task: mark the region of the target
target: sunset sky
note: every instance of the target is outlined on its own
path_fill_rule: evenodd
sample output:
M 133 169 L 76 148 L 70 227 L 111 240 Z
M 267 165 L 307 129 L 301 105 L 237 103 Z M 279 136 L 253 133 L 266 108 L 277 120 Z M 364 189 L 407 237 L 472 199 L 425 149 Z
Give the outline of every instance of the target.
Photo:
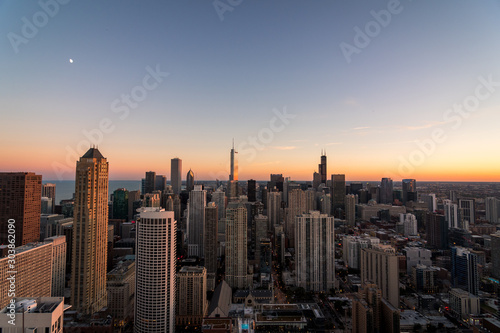
M 30 1 L 0 0 L 0 88 L 1 94 L 0 171 L 29 171 L 44 175 L 43 179 L 74 179 L 76 160 L 95 142 L 110 164 L 110 179 L 141 179 L 149 169 L 170 177 L 170 159 L 177 156 L 183 160 L 183 180 L 190 167 L 198 179 L 227 179 L 232 139 L 239 153 L 239 179 L 268 179 L 270 173 L 280 173 L 295 180 L 311 180 L 324 148 L 328 157 L 328 174 L 345 172 L 347 180 L 378 180 L 383 177 L 452 181 L 500 181 L 500 1 L 487 0 L 401 1 L 305 1 L 285 0 L 267 1 L 241 0 L 131 1 Z

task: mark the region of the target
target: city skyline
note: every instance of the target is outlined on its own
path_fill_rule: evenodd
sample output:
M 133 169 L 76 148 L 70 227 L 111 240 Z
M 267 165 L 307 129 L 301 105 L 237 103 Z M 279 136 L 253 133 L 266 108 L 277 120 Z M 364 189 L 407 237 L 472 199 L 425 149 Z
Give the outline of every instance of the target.
M 500 181 L 499 157 L 491 152 L 492 143 L 500 141 L 496 125 L 500 120 L 500 70 L 497 64 L 500 46 L 492 42 L 500 37 L 498 18 L 500 7 L 497 1 L 485 0 L 481 4 L 464 1 L 422 2 L 400 1 L 317 2 L 279 1 L 268 3 L 237 1 L 224 10 L 210 2 L 151 3 L 143 4 L 58 2 L 54 0 L 48 5 L 8 1 L 0 2 L 1 62 L 3 74 L 0 83 L 4 96 L 0 101 L 4 122 L 9 125 L 0 134 L 3 172 L 28 171 L 43 175 L 43 179 L 73 180 L 76 162 L 91 145 L 97 145 L 112 164 L 109 174 L 111 180 L 140 179 L 148 169 L 168 176 L 170 159 L 180 157 L 186 170 L 193 169 L 197 179 L 228 180 L 230 165 L 228 151 L 234 137 L 240 179 L 267 179 L 270 173 L 282 173 L 296 180 L 311 180 L 322 149 L 328 155 L 328 174 L 346 174 L 346 180 L 366 180 L 415 178 L 424 181 Z

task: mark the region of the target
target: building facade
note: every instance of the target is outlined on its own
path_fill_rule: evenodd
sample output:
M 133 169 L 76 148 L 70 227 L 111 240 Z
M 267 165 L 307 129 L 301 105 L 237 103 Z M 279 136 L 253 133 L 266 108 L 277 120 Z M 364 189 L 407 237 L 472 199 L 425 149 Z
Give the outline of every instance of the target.
M 96 148 L 91 148 L 77 161 L 75 183 L 75 201 L 74 212 L 71 287 L 71 302 L 75 310 L 84 314 L 93 314 L 107 305 L 106 281 L 107 263 L 108 209 L 108 162 Z

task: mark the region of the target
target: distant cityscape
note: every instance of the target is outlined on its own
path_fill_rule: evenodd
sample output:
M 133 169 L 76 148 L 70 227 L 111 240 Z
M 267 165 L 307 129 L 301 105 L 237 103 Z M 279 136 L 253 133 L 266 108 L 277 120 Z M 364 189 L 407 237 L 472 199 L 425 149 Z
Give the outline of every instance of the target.
M 0 179 L 0 327 L 5 332 L 236 332 L 499 332 L 500 328 L 498 296 L 500 281 L 500 183 L 422 182 L 415 179 L 368 181 L 346 181 L 346 175 L 333 173 L 325 152 L 319 153 L 317 170 L 309 180 L 293 180 L 284 173 L 271 173 L 268 180 L 239 180 L 237 150 L 230 149 L 230 172 L 225 180 L 197 181 L 196 170 L 183 170 L 181 158 L 172 158 L 169 177 L 147 170 L 143 179 L 135 181 L 109 181 L 109 160 L 99 149 L 92 147 L 76 162 L 75 181 L 51 182 L 32 172 L 1 172 Z

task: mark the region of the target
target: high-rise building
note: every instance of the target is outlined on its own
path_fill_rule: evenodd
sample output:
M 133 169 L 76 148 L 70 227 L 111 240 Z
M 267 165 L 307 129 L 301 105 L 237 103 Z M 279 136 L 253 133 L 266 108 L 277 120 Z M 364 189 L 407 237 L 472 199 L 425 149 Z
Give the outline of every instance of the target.
M 234 148 L 234 139 L 233 141 L 233 145 L 230 152 L 230 172 L 228 186 L 227 191 L 228 189 L 228 197 L 230 202 L 235 201 L 237 200 L 239 196 L 238 179 L 238 161 L 236 155 L 237 153 Z
M 225 230 L 226 238 L 225 280 L 232 288 L 245 289 L 252 289 L 252 275 L 248 273 L 247 240 L 247 209 L 243 203 L 229 203 L 226 210 L 226 226 Z
M 135 285 L 136 271 L 135 260 L 125 260 L 119 262 L 107 275 L 108 310 L 115 320 L 123 321 L 133 320 L 135 297 Z
M 345 196 L 345 216 L 346 222 L 348 226 L 353 227 L 355 226 L 356 210 L 356 196 L 352 194 L 350 194 Z
M 281 208 L 282 196 L 282 192 L 269 192 L 267 196 L 267 213 L 270 231 L 276 224 L 280 224 L 282 219 L 282 212 Z
M 53 207 L 53 202 L 52 198 L 45 197 L 41 197 L 41 214 L 51 214 L 54 212 Z
M 194 189 L 194 172 L 190 169 L 187 174 L 186 177 L 186 190 L 190 192 L 191 191 Z
M 318 166 L 318 172 L 320 175 L 320 179 L 321 183 L 326 185 L 327 177 L 327 159 L 326 152 L 322 151 L 321 159 L 321 163 Z
M 448 226 L 444 216 L 439 214 L 427 212 L 426 217 L 426 227 L 427 241 L 429 246 L 433 248 L 440 249 L 448 249 Z
M 289 240 L 290 244 L 295 244 L 295 217 L 302 214 L 307 213 L 306 208 L 306 197 L 304 191 L 300 189 L 292 189 L 288 194 L 288 206 L 285 210 L 285 233 Z M 273 207 L 271 214 L 275 212 L 277 205 L 275 201 L 279 199 L 276 198 L 280 193 L 278 192 L 271 192 L 269 198 L 273 198 L 273 203 L 267 206 L 269 211 L 269 207 Z M 267 230 L 273 230 L 274 225 L 279 223 L 273 222 L 275 224 L 270 224 Z M 276 221 L 276 216 L 274 216 L 272 221 Z
M 382 291 L 382 296 L 393 306 L 399 309 L 399 259 L 395 252 L 394 248 L 388 245 L 379 245 L 371 248 L 363 249 L 361 251 L 361 280 L 363 284 L 372 283 L 376 284 Z
M 316 192 L 313 188 L 309 188 L 305 191 L 306 201 L 306 205 L 305 212 L 307 213 L 311 211 L 312 210 L 318 210 L 317 206 L 316 197 Z
M 334 174 L 330 177 L 332 178 L 333 194 L 332 202 L 333 204 L 333 208 L 332 212 L 335 217 L 340 217 L 340 212 L 345 209 L 345 199 L 346 191 L 345 174 Z
M 460 288 L 467 291 L 472 294 L 477 296 L 479 291 L 479 285 L 478 260 L 477 255 L 468 249 L 456 246 L 451 248 L 451 265 L 452 263 L 451 279 L 453 287 Z
M 247 189 L 248 201 L 250 202 L 254 202 L 257 200 L 256 197 L 256 181 L 252 179 L 249 179 L 247 183 Z
M 473 199 L 464 199 L 462 198 L 458 200 L 459 220 L 459 224 L 461 229 L 468 230 L 470 225 L 475 223 L 475 200 Z
M 29 172 L 18 172 L 16 173 L 0 173 L 0 244 L 11 244 L 7 235 L 13 235 L 7 231 L 15 229 L 15 246 L 20 246 L 32 242 L 38 241 L 40 237 L 41 194 L 42 182 L 42 176 Z
M 116 190 L 113 192 L 113 219 L 119 219 L 128 220 L 129 206 L 129 193 L 125 188 L 121 188 Z
M 193 256 L 204 257 L 205 214 L 206 198 L 206 190 L 202 190 L 202 185 L 195 185 L 193 190 L 189 193 L 188 212 L 188 226 L 187 230 L 188 248 L 188 255 Z
M 295 244 L 296 282 L 298 287 L 301 287 L 308 291 L 328 291 L 335 286 L 335 258 L 334 217 L 322 214 L 318 211 L 311 211 L 310 213 L 297 216 L 295 224 L 296 229 Z
M 401 213 L 400 216 L 400 222 L 403 223 L 404 228 L 403 232 L 404 236 L 408 237 L 409 236 L 417 236 L 418 234 L 418 224 L 417 219 L 415 215 L 410 213 L 406 214 Z
M 434 193 L 431 193 L 427 194 L 423 194 L 420 196 L 420 200 L 427 204 L 427 209 L 431 212 L 435 212 L 437 208 L 437 203 L 436 196 Z
M 77 163 L 75 181 L 75 197 L 72 252 L 71 299 L 73 309 L 84 314 L 92 314 L 107 306 L 106 280 L 107 264 L 108 208 L 108 172 L 109 164 L 97 148 L 90 148 L 80 159 Z
M 393 182 L 391 178 L 382 178 L 381 182 L 380 191 L 380 203 L 385 204 L 392 204 L 393 202 Z
M 238 181 L 238 161 L 235 155 L 237 152 L 235 151 L 234 144 L 234 139 L 233 142 L 232 148 L 230 154 L 231 163 L 230 168 L 230 173 L 229 180 L 231 181 L 236 180 L 234 181 Z
M 28 297 L 50 297 L 52 285 L 52 259 L 53 247 L 51 243 L 31 243 L 15 248 L 15 294 L 19 296 Z M 9 264 L 10 258 L 6 256 L 0 259 L 0 274 L 3 278 L 0 281 L 0 308 L 4 308 L 10 301 L 9 293 L 11 280 L 6 278 L 11 276 Z
M 53 199 L 52 200 L 52 214 L 55 210 L 56 200 L 56 184 L 50 183 L 45 183 L 47 184 L 42 184 L 42 197 L 45 197 Z
M 498 232 L 496 233 L 491 235 L 491 272 L 492 276 L 497 279 L 500 279 L 500 233 Z
M 207 271 L 205 267 L 193 266 L 183 266 L 177 274 L 176 297 L 178 301 L 176 304 L 176 324 L 179 325 L 197 326 L 201 325 L 203 319 L 207 312 L 208 307 L 207 294 Z
M 65 282 L 66 276 L 66 259 L 67 251 L 66 236 L 52 236 L 54 237 L 49 237 L 44 240 L 45 243 L 52 243 L 52 276 L 51 297 L 64 297 Z
M 319 196 L 319 201 L 318 206 L 321 213 L 324 214 L 331 215 L 331 211 L 332 205 L 331 195 L 326 193 L 322 193 L 320 197 Z
M 347 267 L 355 269 L 360 269 L 361 249 L 365 248 L 369 248 L 376 245 L 380 244 L 380 239 L 375 237 L 344 236 L 343 241 L 343 259 Z
M 133 209 L 135 208 L 135 209 L 139 208 L 142 204 L 142 203 L 139 205 L 134 203 L 139 202 L 141 201 L 140 196 L 141 192 L 138 190 L 136 191 L 130 191 L 128 194 L 128 216 L 127 214 L 128 221 L 131 221 L 134 217 L 137 212 Z
M 448 224 L 448 228 L 459 228 L 458 211 L 458 205 L 454 203 L 450 200 L 443 200 L 444 212 L 445 220 Z
M 500 200 L 494 197 L 488 197 L 485 199 L 486 213 L 486 219 L 491 223 L 496 224 L 500 223 Z
M 160 332 L 175 332 L 176 282 L 176 222 L 174 218 L 174 212 L 168 212 L 158 208 L 141 208 L 140 217 L 136 224 L 136 272 L 135 332 L 139 333 Z
M 402 185 L 403 203 L 405 204 L 410 201 L 416 201 L 417 199 L 417 195 L 416 180 L 414 179 L 403 179 L 402 181 Z
M 179 195 L 181 191 L 182 179 L 181 180 L 182 168 L 182 160 L 178 158 L 175 158 L 171 159 L 171 183 L 174 194 L 175 194 Z
M 166 187 L 166 183 L 167 177 L 163 175 L 156 175 L 155 182 L 155 190 L 161 191 L 165 191 Z
M 207 272 L 207 288 L 214 291 L 215 287 L 217 268 L 218 232 L 218 212 L 219 208 L 215 202 L 210 202 L 205 209 L 205 228 L 204 245 L 205 265 Z
M 219 220 L 225 217 L 226 203 L 226 197 L 224 192 L 219 188 L 214 192 L 212 194 L 212 201 L 215 202 L 218 207 L 218 218 Z
M 317 172 L 314 172 L 313 175 L 313 182 L 312 187 L 316 190 L 317 190 L 321 183 L 321 174 Z
M 156 172 L 150 171 L 145 173 L 145 184 L 144 193 L 142 194 L 152 193 L 156 188 L 155 189 L 156 181 Z

